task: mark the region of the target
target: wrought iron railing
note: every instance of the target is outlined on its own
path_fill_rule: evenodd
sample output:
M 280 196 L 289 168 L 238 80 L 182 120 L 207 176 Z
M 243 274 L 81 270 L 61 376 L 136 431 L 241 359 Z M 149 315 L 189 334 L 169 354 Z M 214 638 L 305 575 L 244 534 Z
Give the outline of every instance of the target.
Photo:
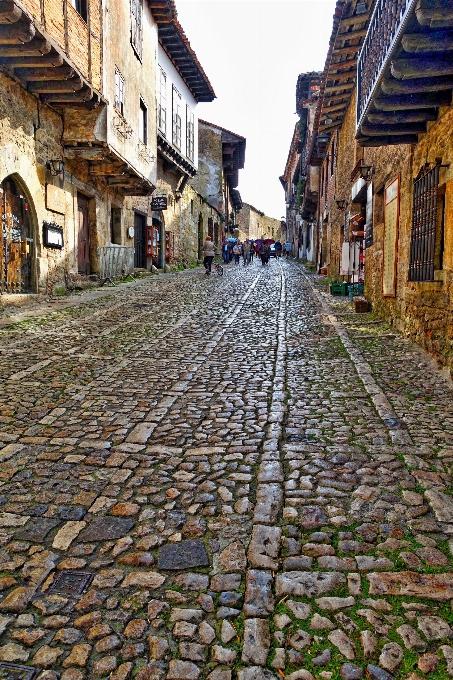
M 358 59 L 357 100 L 357 126 L 359 127 L 368 108 L 371 98 L 395 48 L 415 7 L 417 0 L 377 0 L 370 22 L 369 28 Z

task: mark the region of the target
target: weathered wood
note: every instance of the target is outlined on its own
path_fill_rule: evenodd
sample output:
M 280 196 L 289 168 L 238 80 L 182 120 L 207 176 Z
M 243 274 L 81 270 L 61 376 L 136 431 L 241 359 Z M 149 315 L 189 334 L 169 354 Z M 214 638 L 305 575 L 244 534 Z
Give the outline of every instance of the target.
M 356 68 L 357 64 L 357 59 L 355 58 L 353 59 L 348 60 L 341 62 L 331 62 L 329 66 L 329 73 L 331 73 L 335 72 L 339 69 L 350 68 Z
M 451 26 L 453 23 L 453 3 L 449 0 L 440 2 L 436 0 L 433 4 L 433 0 L 420 0 L 417 6 L 415 13 L 419 24 L 423 26 L 429 26 L 432 28 L 436 28 L 444 26 Z
M 102 162 L 95 165 L 90 166 L 90 174 L 104 176 L 122 176 L 127 171 L 129 166 L 124 164 L 113 163 L 107 162 Z
M 59 66 L 63 65 L 63 57 L 57 53 L 40 56 L 30 56 L 5 58 L 0 54 L 0 63 L 6 66 L 17 69 L 33 67 L 54 66 Z
M 84 84 L 80 77 L 75 77 L 75 78 L 64 80 L 48 81 L 44 83 L 33 83 L 28 86 L 29 91 L 37 93 L 69 93 L 81 90 Z
M 395 135 L 418 134 L 426 133 L 426 123 L 420 122 L 416 123 L 381 124 L 377 125 L 369 123 L 363 123 L 361 127 L 361 133 L 366 136 L 382 136 Z
M 395 123 L 423 122 L 436 120 L 438 115 L 435 109 L 424 109 L 420 111 L 412 111 L 390 112 L 389 113 L 383 112 L 370 112 L 367 116 L 368 121 L 373 124 L 386 123 L 392 124 Z
M 425 33 L 407 34 L 402 37 L 402 44 L 405 51 L 409 53 L 414 53 L 433 52 L 453 50 L 453 31 L 449 30 L 445 31 L 439 30 L 441 31 L 432 31 L 429 33 Z
M 358 45 L 351 45 L 342 47 L 334 48 L 334 49 L 332 54 L 334 58 L 336 55 L 345 54 L 358 54 L 361 48 L 361 44 L 356 44 Z
M 365 37 L 367 33 L 367 28 L 350 32 L 338 33 L 335 43 L 335 51 L 337 51 L 337 41 L 342 44 L 338 47 L 344 47 L 344 41 L 352 39 Z
M 327 82 L 331 83 L 334 81 L 338 82 L 339 84 L 344 82 L 352 78 L 355 83 L 356 75 L 356 69 L 352 69 L 346 72 L 336 73 L 329 73 L 327 77 Z
M 0 58 L 5 57 L 5 58 L 24 57 L 38 57 L 41 55 L 50 53 L 52 48 L 51 43 L 43 39 L 34 39 L 29 43 L 18 45 L 0 46 Z
M 326 87 L 325 92 L 326 94 L 336 92 L 336 93 L 340 91 L 350 91 L 354 89 L 355 87 L 355 82 L 350 82 L 352 83 L 345 83 Z
M 101 147 L 64 147 L 64 157 L 70 159 L 97 160 L 104 160 L 108 152 L 105 148 Z
M 403 81 L 391 78 L 383 80 L 381 84 L 382 91 L 386 94 L 414 94 L 426 92 L 434 92 L 453 88 L 453 75 L 451 76 L 443 76 L 435 78 L 419 78 L 403 80 Z
M 330 114 L 338 111 L 343 110 L 348 106 L 348 102 L 340 102 L 342 103 L 335 104 L 331 106 L 326 106 L 328 105 L 323 104 L 321 114 L 322 115 L 328 116 Z
M 59 103 L 68 103 L 87 102 L 91 100 L 93 96 L 93 91 L 89 88 L 87 88 L 78 92 L 64 93 L 56 93 L 42 94 L 41 96 L 44 101 Z
M 11 0 L 0 0 L 0 24 L 12 24 L 17 22 L 22 16 L 22 10 Z
M 22 79 L 28 82 L 35 81 L 43 81 L 66 80 L 73 77 L 77 72 L 71 67 L 67 66 L 63 66 L 58 68 L 39 68 L 23 69 L 20 74 Z
M 408 95 L 380 96 L 374 99 L 374 104 L 377 110 L 389 111 L 411 109 L 419 109 L 436 107 L 448 105 L 451 103 L 452 94 L 451 91 L 440 91 L 442 92 Z
M 399 59 L 391 63 L 391 72 L 394 77 L 398 79 L 419 78 L 428 78 L 453 74 L 453 62 L 450 56 L 444 56 L 439 55 L 432 57 L 425 57 L 410 59 Z
M 122 176 L 118 177 L 112 176 L 114 177 L 108 176 L 106 181 L 109 186 L 130 186 L 139 183 L 140 179 L 138 177 Z
M 36 31 L 34 23 L 21 21 L 12 25 L 8 25 L 0 24 L 0 45 L 12 45 L 30 42 L 35 35 Z
M 374 147 L 394 145 L 401 145 L 416 144 L 418 143 L 418 139 L 417 135 L 394 135 L 396 136 L 380 137 L 366 137 L 357 139 L 358 146 L 363 147 Z

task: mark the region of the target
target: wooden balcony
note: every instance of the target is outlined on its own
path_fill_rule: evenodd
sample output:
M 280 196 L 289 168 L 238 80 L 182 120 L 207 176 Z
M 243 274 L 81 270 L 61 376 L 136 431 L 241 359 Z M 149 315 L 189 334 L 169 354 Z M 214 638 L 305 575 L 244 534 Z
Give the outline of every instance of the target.
M 406 143 L 416 143 L 419 135 L 426 132 L 427 122 L 437 119 L 439 107 L 451 104 L 453 84 L 453 0 L 377 0 L 371 17 L 368 31 L 358 60 L 357 105 L 357 141 L 362 146 L 381 146 Z

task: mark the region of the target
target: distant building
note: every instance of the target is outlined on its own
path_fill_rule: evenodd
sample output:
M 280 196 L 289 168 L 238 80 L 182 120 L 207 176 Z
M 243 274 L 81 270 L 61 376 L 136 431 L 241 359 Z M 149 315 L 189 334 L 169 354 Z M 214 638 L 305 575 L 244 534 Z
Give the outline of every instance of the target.
M 249 204 L 243 202 L 243 206 L 238 216 L 238 231 L 237 236 L 242 240 L 248 238 L 253 240 L 266 238 L 277 240 L 282 240 L 282 221 L 279 219 L 268 217 L 261 211 Z

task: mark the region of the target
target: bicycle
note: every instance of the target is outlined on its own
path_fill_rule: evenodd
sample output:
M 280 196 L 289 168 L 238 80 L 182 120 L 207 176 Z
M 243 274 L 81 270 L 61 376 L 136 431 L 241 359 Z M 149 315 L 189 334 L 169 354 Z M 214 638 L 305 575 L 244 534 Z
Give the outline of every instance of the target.
M 223 276 L 224 270 L 222 266 L 218 263 L 213 263 L 212 267 L 213 267 L 214 272 L 219 276 Z

